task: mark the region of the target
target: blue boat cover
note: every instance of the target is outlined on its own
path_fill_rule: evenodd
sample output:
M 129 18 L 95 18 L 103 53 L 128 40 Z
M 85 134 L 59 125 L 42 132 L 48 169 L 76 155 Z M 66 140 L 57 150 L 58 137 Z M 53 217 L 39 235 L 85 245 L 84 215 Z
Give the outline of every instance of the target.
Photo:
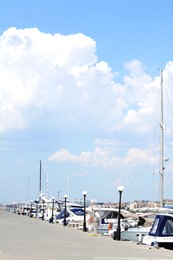
M 171 217 L 171 214 L 166 215 L 158 214 L 155 219 L 151 229 L 149 233 L 149 236 L 158 236 L 160 237 L 173 236 L 173 214 Z

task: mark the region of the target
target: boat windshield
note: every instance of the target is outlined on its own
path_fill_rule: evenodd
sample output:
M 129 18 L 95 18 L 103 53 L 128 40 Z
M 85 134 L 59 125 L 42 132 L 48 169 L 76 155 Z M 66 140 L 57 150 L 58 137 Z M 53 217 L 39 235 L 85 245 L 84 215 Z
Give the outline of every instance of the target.
M 159 221 L 159 218 L 156 218 L 150 231 L 151 232 L 149 233 L 154 235 L 156 233 Z
M 83 216 L 84 214 L 84 210 L 80 208 L 71 208 L 70 210 L 75 214 L 78 216 Z
M 165 235 L 173 235 L 173 221 L 171 219 L 167 219 L 167 220 L 163 229 L 162 234 Z

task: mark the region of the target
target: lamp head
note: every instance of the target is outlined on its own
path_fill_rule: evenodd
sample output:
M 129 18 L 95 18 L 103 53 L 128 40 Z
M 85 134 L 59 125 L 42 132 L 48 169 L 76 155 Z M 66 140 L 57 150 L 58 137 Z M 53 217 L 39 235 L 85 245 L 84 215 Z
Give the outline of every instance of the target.
M 65 194 L 64 197 L 64 199 L 67 199 L 67 194 Z
M 124 188 L 124 186 L 118 186 L 117 189 L 119 192 L 123 192 Z
M 87 191 L 83 191 L 82 193 L 84 197 L 85 196 L 87 195 Z

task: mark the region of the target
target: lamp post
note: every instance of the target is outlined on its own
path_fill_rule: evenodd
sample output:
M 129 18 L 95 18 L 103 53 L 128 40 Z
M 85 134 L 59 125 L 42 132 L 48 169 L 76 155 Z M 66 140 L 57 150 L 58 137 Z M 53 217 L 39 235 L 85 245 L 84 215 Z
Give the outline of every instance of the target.
M 118 219 L 117 234 L 117 240 L 121 240 L 121 230 L 120 221 L 121 207 L 121 199 L 122 193 L 124 189 L 124 187 L 122 186 L 118 186 L 117 189 L 119 192 L 119 210 Z M 114 234 L 115 236 L 115 233 Z M 115 237 L 114 238 L 115 240 Z
M 54 202 L 55 198 L 53 196 L 52 199 L 52 216 L 50 222 L 51 223 L 53 224 L 54 212 Z
M 36 208 L 36 212 L 35 217 L 37 220 L 38 210 L 38 205 L 39 201 L 37 200 L 35 200 Z
M 31 199 L 30 210 L 30 217 L 32 217 L 32 203 L 33 201 Z
M 44 219 L 44 200 L 42 201 L 43 205 L 41 206 L 43 206 L 42 215 L 42 222 Z
M 64 218 L 64 226 L 68 225 L 67 224 L 66 217 L 67 213 L 66 215 L 67 211 L 67 204 L 66 206 L 67 202 L 67 195 L 66 194 L 64 195 L 65 205 Z
M 83 231 L 86 232 L 87 231 L 86 224 L 86 197 L 87 193 L 88 192 L 84 191 L 83 191 L 82 195 L 83 193 L 84 203 L 84 216 L 83 227 Z
M 22 213 L 24 216 L 25 212 L 25 205 L 23 201 L 23 213 Z
M 29 200 L 28 202 L 27 200 L 26 211 L 28 217 L 30 213 L 30 211 Z

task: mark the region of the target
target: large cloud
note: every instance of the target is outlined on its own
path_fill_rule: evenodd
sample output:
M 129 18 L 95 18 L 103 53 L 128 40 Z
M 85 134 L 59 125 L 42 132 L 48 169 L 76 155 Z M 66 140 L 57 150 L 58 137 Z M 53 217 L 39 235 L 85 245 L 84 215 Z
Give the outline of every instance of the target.
M 1 35 L 0 42 L 0 61 L 1 75 L 0 79 L 1 99 L 1 115 L 0 130 L 3 131 L 13 128 L 25 127 L 30 121 L 33 116 L 37 117 L 42 114 L 53 112 L 65 113 L 65 109 L 70 111 L 71 107 L 75 108 L 75 105 L 83 103 L 81 99 L 84 95 L 78 88 L 75 77 L 72 72 L 75 67 L 93 66 L 97 60 L 95 53 L 96 48 L 95 43 L 92 39 L 81 34 L 71 35 L 65 36 L 57 34 L 53 35 L 41 33 L 38 29 L 32 29 L 18 30 L 15 28 L 10 28 Z
M 149 130 L 155 107 L 157 107 L 152 103 L 158 101 L 159 78 L 152 80 L 151 76 L 145 74 L 144 67 L 141 62 L 137 61 L 129 62 L 125 64 L 125 68 L 129 74 L 124 76 L 122 84 L 115 81 L 114 77 L 114 73 L 106 62 L 102 61 L 97 61 L 96 50 L 96 44 L 94 40 L 82 34 L 66 35 L 54 34 L 54 35 L 42 33 L 37 28 L 20 30 L 15 28 L 10 28 L 2 34 L 0 40 L 0 65 L 1 71 L 0 84 L 1 98 L 0 131 L 5 131 L 11 128 L 24 128 L 31 123 L 35 123 L 44 117 L 44 122 L 52 121 L 55 127 L 61 123 L 61 125 L 84 125 L 86 128 L 86 120 L 88 126 L 93 124 L 99 128 L 107 129 L 109 131 L 117 129 L 128 128 L 138 132 Z M 172 74 L 171 68 L 172 64 L 170 61 L 166 68 L 167 81 L 169 81 Z
M 126 68 L 130 71 L 130 76 L 125 76 L 122 85 L 114 81 L 114 74 L 108 64 L 103 61 L 97 61 L 96 50 L 96 43 L 89 37 L 82 34 L 66 35 L 54 34 L 56 35 L 46 34 L 41 32 L 37 29 L 23 29 L 10 28 L 2 34 L 0 40 L 0 58 L 1 76 L 0 80 L 1 94 L 1 104 L 0 131 L 5 131 L 12 128 L 24 128 L 31 124 L 35 124 L 44 118 L 44 123 L 48 122 L 56 126 L 63 125 L 91 127 L 93 125 L 100 129 L 106 129 L 109 131 L 122 128 L 123 124 L 133 126 L 134 122 L 139 125 L 141 115 L 148 117 L 151 112 L 146 104 L 142 104 L 143 96 L 148 101 L 149 94 L 146 92 L 152 83 L 151 77 L 145 75 L 142 65 L 136 61 L 126 64 Z M 135 111 L 131 108 L 135 106 Z
M 12 128 L 25 128 L 31 124 L 35 124 L 44 118 L 44 122 L 55 125 L 85 126 L 86 122 L 88 126 L 94 125 L 103 128 L 112 128 L 115 124 L 115 120 L 121 118 L 123 109 L 128 107 L 124 98 L 125 90 L 122 85 L 114 82 L 114 76 L 110 68 L 105 61 L 97 62 L 96 49 L 96 43 L 89 37 L 82 34 L 66 35 L 54 34 L 56 35 L 47 34 L 40 32 L 37 28 L 20 30 L 15 28 L 10 28 L 2 34 L 0 40 L 0 60 L 1 76 L 0 80 L 1 98 L 0 131 L 5 131 Z
M 1 71 L 0 84 L 0 131 L 4 132 L 10 129 L 33 127 L 41 122 L 43 128 L 51 125 L 52 129 L 56 129 L 61 126 L 67 129 L 69 126 L 84 129 L 90 128 L 94 133 L 95 129 L 108 132 L 115 132 L 115 139 L 123 139 L 130 142 L 129 133 L 134 142 L 134 138 L 138 141 L 152 131 L 153 125 L 157 111 L 158 106 L 160 89 L 159 76 L 153 79 L 145 73 L 145 67 L 141 62 L 136 60 L 125 63 L 125 69 L 128 73 L 123 78 L 121 83 L 116 82 L 115 75 L 107 62 L 98 60 L 96 53 L 96 42 L 92 39 L 82 34 L 66 35 L 54 34 L 54 35 L 43 33 L 36 28 L 28 29 L 23 29 L 9 28 L 0 36 L 0 67 Z M 96 146 L 94 151 L 86 152 L 82 152 L 78 158 L 67 150 L 60 150 L 49 158 L 54 159 L 61 158 L 67 158 L 75 160 L 92 161 L 95 165 L 99 164 L 99 157 L 102 161 L 102 164 L 107 164 L 111 165 L 114 160 L 117 162 L 117 156 L 108 155 L 108 151 Z M 166 65 L 164 72 L 164 78 L 168 88 L 167 90 L 171 99 L 172 95 L 170 87 L 173 81 L 173 64 L 170 60 Z M 145 158 L 143 151 L 131 150 L 132 146 L 126 147 L 125 157 L 130 153 L 131 157 L 136 153 L 141 154 L 141 158 Z

